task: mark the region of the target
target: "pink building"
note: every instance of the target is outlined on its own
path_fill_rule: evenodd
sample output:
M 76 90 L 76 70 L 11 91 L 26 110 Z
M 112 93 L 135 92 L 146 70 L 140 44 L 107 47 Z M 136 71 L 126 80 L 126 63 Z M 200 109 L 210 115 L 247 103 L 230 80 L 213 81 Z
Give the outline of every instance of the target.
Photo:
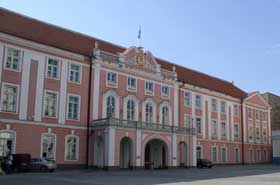
M 4 156 L 10 151 L 14 153 L 29 153 L 34 157 L 54 158 L 59 165 L 86 165 L 104 168 L 120 168 L 137 167 L 157 168 L 185 166 L 196 166 L 196 158 L 206 158 L 218 164 L 264 163 L 271 161 L 271 142 L 270 107 L 258 92 L 246 93 L 231 83 L 172 63 L 155 57 L 148 51 L 141 47 L 134 47 L 124 48 L 111 43 L 65 29 L 23 16 L 5 9 L 0 9 L 0 128 L 0 155 Z

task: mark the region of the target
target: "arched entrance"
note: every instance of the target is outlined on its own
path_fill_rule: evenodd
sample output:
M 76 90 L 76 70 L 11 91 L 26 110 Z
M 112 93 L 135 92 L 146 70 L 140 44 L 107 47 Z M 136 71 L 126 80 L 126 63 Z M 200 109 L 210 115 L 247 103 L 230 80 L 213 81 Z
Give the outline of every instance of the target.
M 102 137 L 100 136 L 98 136 L 96 142 L 96 154 L 95 152 L 96 160 L 96 166 L 100 168 L 103 168 L 104 166 L 104 142 Z
M 180 142 L 178 145 L 178 152 L 179 166 L 184 167 L 188 165 L 188 153 L 187 144 L 184 142 Z
M 120 144 L 120 168 L 126 168 L 124 169 L 132 167 L 133 163 L 132 155 L 133 153 L 132 140 L 130 138 L 126 137 L 125 137 L 121 139 Z
M 146 144 L 145 149 L 145 168 L 148 169 L 154 168 L 157 169 L 162 168 L 166 168 L 168 163 L 168 148 L 166 144 L 166 143 L 159 139 L 153 139 Z
M 15 133 L 10 131 L 0 131 L 0 157 L 4 157 L 8 155 L 10 153 L 14 153 L 15 151 Z

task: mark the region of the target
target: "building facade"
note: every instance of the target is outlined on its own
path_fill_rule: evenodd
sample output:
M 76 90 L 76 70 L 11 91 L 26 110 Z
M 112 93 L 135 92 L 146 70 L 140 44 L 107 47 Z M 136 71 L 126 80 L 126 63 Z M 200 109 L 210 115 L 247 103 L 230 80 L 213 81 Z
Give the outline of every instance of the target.
M 196 158 L 206 158 L 218 164 L 262 163 L 271 161 L 271 146 L 270 107 L 258 93 L 246 93 L 231 83 L 169 62 L 153 56 L 151 52 L 145 50 L 141 47 L 133 47 L 125 48 L 97 39 L 32 19 L 0 8 L 0 85 L 1 89 L 0 102 L 0 155 L 4 156 L 8 153 L 29 153 L 34 157 L 54 158 L 59 165 L 86 165 L 104 168 L 159 168 L 185 166 L 196 166 Z

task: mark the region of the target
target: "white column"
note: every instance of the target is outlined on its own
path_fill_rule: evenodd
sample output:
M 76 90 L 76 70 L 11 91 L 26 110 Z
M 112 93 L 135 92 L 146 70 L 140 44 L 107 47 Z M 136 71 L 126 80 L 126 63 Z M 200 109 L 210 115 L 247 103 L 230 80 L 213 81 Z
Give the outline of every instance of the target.
M 211 117 L 211 111 L 212 113 L 211 106 L 212 102 L 211 101 L 211 97 L 206 98 L 208 99 L 208 138 L 211 139 L 211 122 L 212 124 Z
M 222 139 L 221 138 L 221 115 L 220 117 L 221 113 L 221 102 L 218 98 L 217 103 L 217 114 L 218 112 L 217 117 L 217 129 L 218 127 L 217 132 L 218 140 Z
M 231 103 L 231 119 L 230 117 L 231 121 L 231 140 L 234 141 L 234 123 L 235 125 L 234 120 L 234 111 L 233 107 L 234 107 Z M 240 116 L 240 113 L 239 114 Z
M 41 121 L 42 115 L 42 111 L 43 93 L 44 84 L 45 70 L 45 57 L 42 55 L 39 56 L 35 58 L 34 59 L 38 61 L 38 68 L 37 77 L 36 92 L 35 105 L 34 120 L 37 121 Z
M 142 131 L 139 129 L 137 129 L 136 134 L 136 166 L 139 167 L 141 166 L 141 151 Z
M 29 84 L 30 70 L 31 60 L 32 54 L 29 52 L 25 50 L 23 55 L 24 57 L 22 61 L 22 70 L 21 87 L 20 105 L 19 110 L 19 119 L 21 120 L 25 120 L 27 119 L 28 101 Z
M 203 109 L 202 118 L 202 130 L 203 138 L 206 138 L 206 115 L 207 111 L 206 113 L 206 107 L 205 107 L 207 99 L 208 99 L 208 96 L 205 96 L 203 99 L 203 103 L 202 104 L 203 108 L 202 111 Z M 209 113 L 209 110 L 208 111 Z
M 60 88 L 59 109 L 59 123 L 61 124 L 65 124 L 66 111 L 67 103 L 67 85 L 68 67 L 68 62 L 64 61 L 62 61 L 61 70 Z
M 272 137 L 271 128 L 271 110 L 269 107 L 268 113 L 267 117 L 268 115 L 268 143 L 271 144 Z
M 226 122 L 227 136 L 227 140 L 230 140 L 230 133 L 232 129 L 231 130 L 232 126 L 232 122 L 231 120 L 232 112 L 232 104 L 228 102 L 226 104 Z M 230 121 L 231 122 L 231 126 L 230 123 Z M 230 114 L 231 116 L 229 116 Z
M 175 133 L 173 133 L 172 136 L 172 166 L 175 167 L 176 167 L 178 163 L 177 162 L 177 137 Z
M 175 84 L 174 87 L 174 126 L 178 126 L 179 109 L 179 100 L 180 92 L 179 92 L 180 90 L 177 84 Z
M 195 166 L 193 167 L 197 166 L 197 156 L 196 155 L 197 141 L 196 142 L 197 139 L 195 134 L 193 137 L 192 135 L 192 160 L 193 158 L 192 162 L 192 166 Z
M 98 119 L 99 105 L 99 96 L 100 80 L 100 64 L 96 63 L 95 62 L 94 75 L 94 84 L 93 84 L 94 86 L 93 91 L 94 89 L 93 98 L 93 120 L 94 120 Z
M 115 128 L 109 127 L 105 129 L 105 166 L 110 167 L 116 166 L 115 165 Z
M 243 126 L 243 136 L 244 140 L 243 138 L 245 144 L 247 139 L 246 136 L 247 136 L 246 133 L 246 124 L 247 126 L 246 122 L 247 118 L 246 120 L 246 110 L 245 103 L 242 104 L 242 109 L 244 109 L 240 111 L 243 111 L 243 118 L 242 122 L 243 120 L 243 125 L 240 126 Z
M 1 43 L 0 45 L 0 88 L 1 86 L 1 80 L 2 74 L 2 70 L 4 66 L 4 60 L 5 62 L 4 55 L 4 47 Z

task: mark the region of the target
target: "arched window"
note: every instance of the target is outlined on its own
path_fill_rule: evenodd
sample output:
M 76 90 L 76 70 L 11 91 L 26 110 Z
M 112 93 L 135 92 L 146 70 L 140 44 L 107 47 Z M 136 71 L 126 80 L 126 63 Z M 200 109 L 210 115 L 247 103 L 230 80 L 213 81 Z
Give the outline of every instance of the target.
M 153 121 L 153 107 L 151 103 L 147 103 L 145 109 L 145 122 L 147 122 L 152 123 Z
M 0 131 L 0 156 L 4 157 L 8 155 L 10 153 L 14 153 L 15 145 L 15 133 L 8 131 Z
M 127 101 L 127 120 L 129 120 L 134 121 L 135 119 L 135 102 L 134 101 L 130 99 L 130 100 Z
M 163 106 L 162 109 L 162 123 L 160 124 L 165 125 L 169 124 L 169 108 L 167 106 Z
M 106 102 L 106 116 L 107 118 L 112 117 L 114 117 L 115 113 L 115 98 L 112 96 L 108 96 Z

